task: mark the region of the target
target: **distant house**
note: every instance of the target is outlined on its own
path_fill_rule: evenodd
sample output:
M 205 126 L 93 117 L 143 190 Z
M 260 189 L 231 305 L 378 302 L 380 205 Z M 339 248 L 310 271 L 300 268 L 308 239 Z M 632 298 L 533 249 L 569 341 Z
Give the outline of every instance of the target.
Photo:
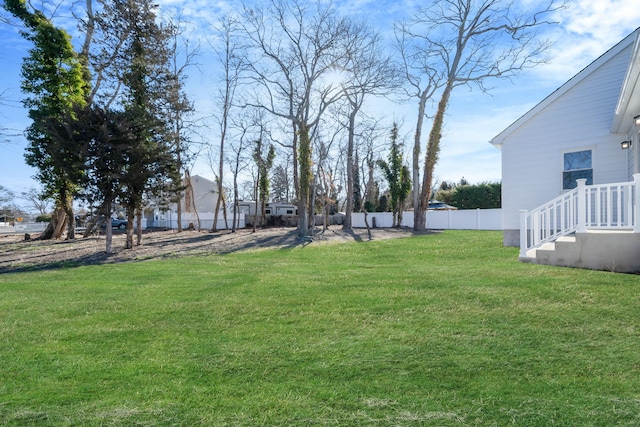
M 640 173 L 640 27 L 602 55 L 490 141 L 502 151 L 502 200 L 504 245 L 521 246 L 520 259 L 540 263 L 622 271 L 640 271 L 640 228 L 639 223 L 640 183 L 634 183 L 634 174 Z
M 216 205 L 218 196 L 217 185 L 215 182 L 207 179 L 198 175 L 195 175 L 190 178 L 191 185 L 189 187 L 187 181 L 183 182 L 183 185 L 187 187 L 184 191 L 181 199 L 182 207 L 182 212 L 193 213 L 191 212 L 206 213 L 211 213 L 215 212 Z M 177 205 L 173 204 L 174 211 L 177 211 Z
M 185 179 L 182 184 L 186 187 L 181 196 L 182 228 L 187 228 L 192 225 L 197 228 L 211 229 L 212 227 L 218 195 L 217 186 L 215 182 L 198 175 L 195 175 L 190 177 L 190 186 Z M 155 206 L 147 210 L 147 225 L 151 227 L 158 227 L 177 228 L 177 215 L 178 207 L 177 203 L 172 203 L 168 206 Z M 232 213 L 227 212 L 227 222 L 224 221 L 223 206 L 218 216 L 218 229 L 231 228 Z M 244 214 L 237 216 L 237 221 L 236 228 L 242 228 L 245 226 L 244 219 Z

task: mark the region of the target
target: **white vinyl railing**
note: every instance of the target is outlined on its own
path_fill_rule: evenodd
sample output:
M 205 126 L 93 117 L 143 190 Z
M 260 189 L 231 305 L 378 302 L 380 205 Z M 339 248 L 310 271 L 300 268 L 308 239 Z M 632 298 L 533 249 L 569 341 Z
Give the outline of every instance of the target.
M 575 232 L 583 232 L 596 229 L 615 230 L 631 230 L 635 232 L 640 232 L 640 225 L 637 220 L 638 202 L 640 202 L 640 174 L 634 174 L 633 181 L 629 182 L 593 185 L 586 186 L 586 179 L 578 179 L 576 188 L 541 206 L 531 211 L 521 210 L 520 239 L 520 256 L 525 258 L 528 251 L 539 247 L 545 243 L 554 241 L 560 237 Z

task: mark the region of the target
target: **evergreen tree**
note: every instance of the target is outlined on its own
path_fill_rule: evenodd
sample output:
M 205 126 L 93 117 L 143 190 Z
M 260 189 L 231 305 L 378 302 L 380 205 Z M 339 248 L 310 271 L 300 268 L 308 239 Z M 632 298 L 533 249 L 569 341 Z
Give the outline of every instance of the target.
M 403 157 L 401 147 L 397 142 L 398 132 L 397 124 L 394 123 L 391 133 L 391 146 L 387 163 L 383 160 L 378 160 L 377 164 L 381 168 L 389 187 L 390 198 L 389 203 L 394 216 L 394 226 L 400 226 L 402 221 L 402 214 L 404 207 L 404 203 L 410 192 L 411 188 L 410 170 L 403 164 Z
M 46 195 L 55 199 L 56 208 L 49 227 L 43 234 L 42 238 L 57 238 L 61 236 L 64 226 L 68 222 L 68 238 L 74 238 L 75 221 L 73 211 L 73 198 L 77 193 L 85 172 L 84 163 L 84 146 L 78 145 L 73 133 L 73 122 L 77 120 L 77 112 L 85 106 L 89 90 L 88 73 L 73 48 L 70 37 L 64 30 L 56 27 L 38 10 L 30 11 L 24 0 L 5 0 L 4 8 L 22 21 L 26 29 L 21 35 L 34 44 L 22 65 L 22 89 L 27 95 L 24 104 L 32 121 L 26 132 L 26 137 L 29 143 L 25 155 L 26 163 L 37 169 L 36 177 L 43 185 Z
M 146 0 L 130 0 L 125 2 L 113 1 L 110 11 L 115 38 L 124 41 L 113 65 L 121 71 L 120 78 L 123 88 L 119 103 L 122 108 L 122 123 L 127 124 L 127 129 L 121 129 L 121 135 L 126 136 L 125 146 L 122 150 L 123 159 L 120 181 L 121 194 L 120 199 L 127 211 L 127 231 L 126 248 L 133 248 L 133 222 L 136 215 L 138 220 L 138 235 L 137 244 L 141 244 L 141 223 L 143 202 L 146 193 L 158 197 L 164 192 L 174 190 L 179 179 L 179 167 L 176 157 L 176 147 L 171 145 L 171 131 L 166 121 L 165 108 L 173 91 L 167 90 L 175 85 L 176 77 L 169 69 L 171 51 L 169 45 L 172 31 L 158 24 L 155 12 L 157 6 Z M 102 18 L 103 25 L 110 25 Z

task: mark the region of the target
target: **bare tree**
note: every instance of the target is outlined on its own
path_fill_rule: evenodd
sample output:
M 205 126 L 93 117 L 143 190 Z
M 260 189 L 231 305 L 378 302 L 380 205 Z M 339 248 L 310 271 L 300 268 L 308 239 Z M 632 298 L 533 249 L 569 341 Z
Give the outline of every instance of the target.
M 327 230 L 328 225 L 329 207 L 332 204 L 337 203 L 339 189 L 336 183 L 337 179 L 336 174 L 337 167 L 339 160 L 333 163 L 334 159 L 332 155 L 334 145 L 339 138 L 342 131 L 341 127 L 337 127 L 332 135 L 327 138 L 318 138 L 316 142 L 316 149 L 317 155 L 316 166 L 317 170 L 316 175 L 316 189 L 315 194 L 320 196 L 320 201 L 321 211 L 323 215 L 323 232 Z
M 442 85 L 444 80 L 441 70 L 435 66 L 438 64 L 437 51 L 428 41 L 414 35 L 409 24 L 403 23 L 395 29 L 396 43 L 403 66 L 406 85 L 405 90 L 408 97 L 412 99 L 417 99 L 418 109 L 412 154 L 412 204 L 414 208 L 414 225 L 424 213 L 414 207 L 419 206 L 420 196 L 420 165 L 422 145 L 422 134 L 425 118 L 427 118 L 427 102 L 433 98 L 436 92 Z
M 170 130 L 169 135 L 172 140 L 180 178 L 184 172 L 186 180 L 188 166 L 185 166 L 188 161 L 185 157 L 188 152 L 187 147 L 189 140 L 187 135 L 193 123 L 188 120 L 187 116 L 193 113 L 194 109 L 193 104 L 188 98 L 184 91 L 187 69 L 195 64 L 195 60 L 199 52 L 199 45 L 191 47 L 189 39 L 183 37 L 183 21 L 179 15 L 174 24 L 169 25 L 170 37 L 168 45 L 168 66 L 170 77 L 167 92 L 166 104 L 164 110 L 166 123 Z M 182 178 L 176 184 L 174 199 L 177 205 L 177 231 L 182 232 L 182 192 L 184 188 Z
M 397 70 L 392 61 L 390 56 L 384 54 L 383 42 L 380 34 L 361 24 L 351 24 L 348 42 L 345 47 L 348 54 L 347 66 L 344 71 L 346 79 L 342 86 L 347 102 L 347 127 L 348 135 L 346 172 L 347 176 L 347 197 L 343 230 L 351 230 L 351 215 L 353 211 L 354 175 L 355 164 L 354 159 L 356 128 L 356 120 L 362 109 L 366 98 L 373 96 L 387 95 L 397 84 Z
M 290 195 L 294 192 L 291 187 L 290 173 L 291 159 L 291 154 L 288 150 L 286 153 L 279 153 L 277 157 L 283 159 L 280 163 L 275 166 L 272 176 L 272 200 L 275 202 L 290 203 L 291 199 Z
M 322 1 L 308 2 L 300 0 L 285 1 L 281 0 L 271 0 L 266 8 L 258 7 L 244 10 L 243 27 L 246 39 L 250 42 L 252 56 L 249 65 L 258 98 L 249 103 L 289 122 L 291 131 L 295 186 L 298 200 L 298 235 L 307 236 L 310 232 L 308 220 L 312 176 L 311 165 L 311 143 L 317 133 L 317 126 L 326 109 L 341 96 L 341 91 L 324 78 L 337 66 L 344 64 L 345 56 L 343 40 L 348 33 L 348 22 L 344 19 L 338 18 L 335 10 Z
M 220 108 L 220 114 L 219 123 L 220 129 L 219 152 L 219 162 L 217 176 L 217 180 L 218 192 L 213 222 L 212 231 L 217 231 L 217 225 L 218 215 L 224 196 L 224 190 L 223 183 L 224 175 L 225 145 L 229 128 L 229 120 L 241 74 L 245 66 L 243 58 L 244 56 L 240 53 L 241 47 L 237 34 L 239 28 L 237 23 L 232 17 L 224 17 L 216 31 L 219 44 L 213 45 L 216 52 L 224 74 L 222 81 L 222 87 L 219 91 L 218 97 Z
M 33 187 L 32 187 L 27 191 L 21 193 L 21 198 L 29 202 L 34 209 L 40 214 L 38 215 L 44 216 L 51 212 L 51 209 L 53 205 L 53 200 L 41 191 L 40 191 Z
M 422 97 L 422 92 L 434 89 L 434 85 L 439 86 L 437 107 L 433 117 L 425 154 L 422 179 L 415 180 L 416 167 L 414 146 L 414 230 L 426 229 L 426 213 L 433 180 L 433 172 L 439 156 L 445 114 L 454 88 L 461 86 L 475 86 L 484 92 L 490 91 L 486 81 L 493 79 L 508 79 L 527 68 L 545 62 L 544 55 L 549 46 L 548 42 L 538 39 L 538 29 L 552 23 L 545 18 L 564 5 L 557 5 L 554 0 L 550 0 L 546 7 L 534 12 L 519 13 L 514 2 L 503 0 L 437 0 L 427 7 L 419 8 L 411 21 L 400 27 L 402 46 L 421 46 L 426 56 L 432 63 L 424 68 L 427 83 L 418 94 Z M 416 133 L 416 142 L 420 135 L 420 125 Z M 412 58 L 406 50 L 403 58 Z M 419 121 L 425 115 L 419 112 Z M 414 87 L 417 76 L 413 75 Z M 421 97 L 419 107 L 423 108 Z M 441 75 L 443 82 L 437 80 Z M 420 51 L 417 47 L 413 54 Z
M 13 202 L 15 195 L 12 191 L 0 185 L 0 205 L 7 205 Z
M 249 162 L 247 149 L 250 145 L 250 131 L 254 119 L 247 116 L 239 117 L 232 123 L 232 127 L 238 130 L 230 140 L 230 144 L 229 161 L 231 165 L 233 184 L 233 209 L 232 232 L 235 232 L 239 224 L 239 219 L 238 219 L 240 195 L 238 179 L 241 172 L 246 169 Z

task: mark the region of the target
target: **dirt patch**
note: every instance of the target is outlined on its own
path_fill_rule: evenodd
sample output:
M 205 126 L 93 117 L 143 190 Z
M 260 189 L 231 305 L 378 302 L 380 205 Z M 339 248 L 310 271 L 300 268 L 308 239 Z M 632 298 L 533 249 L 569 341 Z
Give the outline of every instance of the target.
M 253 249 L 294 247 L 338 242 L 369 241 L 367 229 L 355 229 L 351 232 L 345 232 L 338 226 L 334 226 L 323 232 L 319 229 L 312 238 L 299 238 L 295 228 L 276 228 L 258 229 L 255 233 L 248 229 L 239 230 L 234 233 L 227 231 L 210 232 L 200 231 L 146 230 L 143 234 L 142 245 L 128 250 L 124 248 L 126 234 L 114 230 L 112 255 L 105 254 L 105 236 L 101 235 L 71 240 L 48 241 L 34 240 L 25 240 L 24 234 L 0 235 L 0 272 L 29 271 L 70 266 L 134 262 L 152 259 L 170 258 L 194 255 L 221 254 Z M 412 230 L 401 228 L 391 229 L 372 229 L 372 240 L 404 237 L 415 235 Z

